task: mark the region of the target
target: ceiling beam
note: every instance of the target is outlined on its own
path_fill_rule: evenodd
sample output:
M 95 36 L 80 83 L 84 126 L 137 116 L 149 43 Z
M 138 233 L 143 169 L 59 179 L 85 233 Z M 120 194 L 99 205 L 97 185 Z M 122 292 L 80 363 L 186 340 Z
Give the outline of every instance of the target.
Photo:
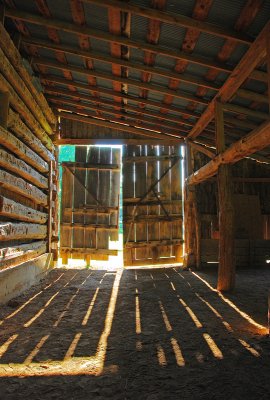
M 170 133 L 180 137 L 184 131 L 186 133 L 190 131 L 186 128 L 178 127 L 178 130 L 176 126 L 169 125 L 156 119 L 153 119 L 146 117 L 133 114 L 124 113 L 118 110 L 113 110 L 104 108 L 97 105 L 88 104 L 68 99 L 58 96 L 48 96 L 47 99 L 50 102 L 58 104 L 59 108 L 66 109 L 66 104 L 76 108 L 78 112 L 84 113 L 83 109 L 84 110 L 90 110 L 99 111 L 103 114 L 108 114 L 120 117 L 125 119 L 117 121 L 123 123 L 127 122 L 126 119 L 134 120 L 138 126 L 144 127 L 141 121 L 154 125 L 151 127 L 145 127 L 154 130 L 160 130 L 160 127 L 168 129 L 168 133 Z M 104 120 L 109 118 L 104 116 Z M 115 106 L 115 103 L 112 103 L 112 106 Z
M 176 144 L 177 143 L 179 144 L 184 141 L 180 138 L 178 138 L 165 134 L 153 132 L 135 127 L 130 126 L 121 122 L 118 119 L 116 123 L 102 120 L 101 119 L 89 117 L 81 115 L 73 114 L 69 112 L 63 112 L 65 111 L 58 112 L 57 110 L 56 115 L 63 118 L 86 123 L 87 124 L 105 127 L 113 129 L 118 130 L 136 135 L 145 136 L 150 138 L 154 138 L 163 140 L 168 140 Z
M 85 50 L 77 48 L 73 46 L 58 44 L 50 42 L 45 40 L 33 38 L 27 37 L 29 38 L 23 38 L 23 43 L 30 45 L 34 45 L 37 47 L 60 51 L 66 54 L 70 54 L 82 57 L 88 60 L 96 60 L 128 68 L 137 70 L 141 72 L 145 72 L 186 83 L 201 86 L 210 89 L 218 91 L 220 85 L 208 81 L 189 74 L 182 74 L 159 68 L 155 66 L 148 66 L 144 64 L 135 63 L 124 59 L 120 59 L 115 57 L 109 56 L 104 55 L 104 53 L 98 53 L 91 50 Z
M 134 87 L 146 89 L 160 94 L 170 94 L 177 98 L 179 98 L 188 101 L 193 101 L 204 105 L 208 105 L 208 101 L 198 97 L 196 97 L 189 93 L 185 92 L 181 90 L 177 91 L 171 90 L 166 87 L 161 86 L 143 82 L 129 78 L 125 78 L 93 70 L 87 70 L 87 69 L 72 65 L 68 65 L 53 61 L 49 59 L 38 57 L 34 57 L 32 60 L 33 64 L 40 65 L 60 70 L 64 70 L 81 74 L 85 76 L 93 76 L 113 82 L 120 82 Z
M 44 87 L 46 93 L 51 94 L 65 96 L 82 100 L 89 102 L 90 101 L 95 104 L 99 104 L 107 106 L 114 107 L 115 103 L 111 101 L 106 100 L 99 97 L 95 97 L 80 93 L 74 93 L 70 91 L 61 89 L 55 87 L 49 86 Z M 161 114 L 156 112 L 150 111 L 149 110 L 129 105 L 130 104 L 123 104 L 121 108 L 124 111 L 129 110 L 141 115 L 141 114 L 150 116 L 151 117 L 156 118 L 156 123 L 160 120 L 172 122 L 178 125 L 178 129 L 181 122 L 185 125 L 192 126 L 194 124 L 186 119 L 182 119 L 179 117 L 175 117 L 168 115 Z M 67 99 L 60 97 L 64 103 Z M 80 104 L 77 100 L 76 104 Z
M 192 28 L 210 34 L 224 38 L 229 39 L 249 45 L 253 42 L 249 36 L 230 29 L 226 29 L 216 25 L 210 23 L 199 21 L 189 17 L 182 15 L 170 12 L 166 12 L 155 9 L 145 7 L 123 2 L 118 0 L 82 0 L 86 3 L 92 3 L 104 7 L 111 7 L 120 9 L 122 11 L 129 12 L 132 14 L 139 15 L 143 17 L 160 21 L 164 23 L 172 24 L 176 26 L 187 28 Z
M 114 35 L 100 30 L 92 29 L 86 26 L 79 26 L 75 24 L 52 18 L 45 18 L 39 15 L 13 9 L 5 8 L 5 16 L 16 20 L 20 20 L 42 26 L 47 26 L 52 27 L 61 31 L 72 33 L 76 35 L 83 35 L 97 39 L 106 41 L 106 42 L 119 44 L 143 51 L 148 51 L 171 58 L 176 59 L 183 60 L 210 68 L 212 68 L 229 73 L 234 69 L 231 66 L 218 62 L 210 60 L 208 58 L 197 56 L 180 51 L 177 49 L 170 49 L 157 45 L 148 43 L 138 40 L 134 40 L 121 36 Z
M 189 135 L 190 138 L 196 138 L 204 129 L 214 117 L 215 103 L 218 98 L 221 103 L 225 103 L 229 101 L 248 77 L 251 73 L 261 61 L 265 58 L 266 54 L 266 38 L 270 29 L 270 20 L 266 25 L 253 43 L 244 55 L 232 73 L 223 85 L 217 94 L 212 100 L 200 118 L 197 122 Z
M 270 121 L 266 121 L 256 129 L 255 128 L 252 132 L 231 145 L 231 146 L 211 160 L 211 161 L 202 167 L 197 171 L 187 178 L 187 183 L 190 185 L 195 185 L 201 183 L 209 178 L 213 176 L 217 173 L 219 166 L 223 164 L 234 163 L 257 152 L 270 145 Z

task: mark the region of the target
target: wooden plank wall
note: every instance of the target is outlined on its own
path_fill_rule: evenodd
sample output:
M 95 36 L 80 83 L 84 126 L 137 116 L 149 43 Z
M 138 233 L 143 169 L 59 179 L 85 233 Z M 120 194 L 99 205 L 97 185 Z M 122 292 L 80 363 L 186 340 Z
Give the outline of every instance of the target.
M 84 259 L 89 263 L 91 259 L 107 259 L 109 255 L 116 255 L 118 251 L 109 249 L 109 241 L 118 240 L 119 199 L 120 189 L 120 149 L 110 147 L 84 146 L 76 146 L 75 151 L 75 162 L 63 163 L 61 230 L 60 249 L 63 263 L 67 263 L 69 258 L 75 258 Z
M 181 165 L 179 161 L 170 169 L 176 158 L 180 156 L 180 146 L 126 145 L 124 149 L 123 156 L 123 211 L 124 233 L 124 265 L 140 264 L 144 265 L 169 262 L 178 262 L 182 256 L 182 198 L 181 175 Z M 148 190 L 169 168 L 169 172 L 153 187 L 156 194 L 152 191 L 141 201 Z M 156 195 L 161 199 L 162 205 L 158 202 Z M 166 216 L 163 207 L 167 210 Z
M 0 270 L 16 266 L 33 258 L 52 251 L 53 246 L 57 253 L 57 172 L 56 153 L 49 135 L 52 134 L 56 121 L 42 94 L 37 91 L 28 72 L 24 67 L 19 53 L 5 30 L 4 26 L 0 23 L 0 135 L 1 139 L 0 144 Z

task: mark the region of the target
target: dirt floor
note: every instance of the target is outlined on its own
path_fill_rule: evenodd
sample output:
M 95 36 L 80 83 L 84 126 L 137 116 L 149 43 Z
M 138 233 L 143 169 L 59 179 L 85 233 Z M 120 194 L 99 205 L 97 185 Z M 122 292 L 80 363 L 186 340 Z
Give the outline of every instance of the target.
M 217 272 L 213 269 L 200 273 L 171 268 L 157 269 L 133 269 L 113 272 L 69 269 L 55 269 L 42 282 L 0 308 L 0 399 L 75 399 L 134 399 L 138 400 L 175 399 L 270 399 L 270 340 L 267 335 L 267 299 L 270 286 L 270 269 L 237 270 L 237 288 L 233 294 L 222 295 L 214 290 Z

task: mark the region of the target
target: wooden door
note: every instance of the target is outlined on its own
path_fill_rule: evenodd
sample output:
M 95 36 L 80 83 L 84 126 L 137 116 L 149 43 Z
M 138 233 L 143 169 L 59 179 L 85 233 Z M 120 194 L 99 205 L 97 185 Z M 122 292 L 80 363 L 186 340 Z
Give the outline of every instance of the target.
M 110 250 L 110 241 L 118 240 L 119 203 L 120 185 L 120 166 L 121 158 L 120 149 L 108 147 L 88 146 L 76 146 L 75 151 L 75 162 L 62 162 L 62 195 L 61 218 L 60 245 L 60 254 L 63 260 L 63 263 L 67 263 L 67 258 L 73 258 L 86 259 L 88 263 L 92 259 L 107 260 L 109 255 L 117 255 L 118 250 Z
M 182 210 L 181 159 L 179 146 L 163 146 L 140 145 L 136 146 L 125 146 L 123 153 L 123 216 L 124 238 L 124 265 L 130 265 L 180 262 L 182 254 Z

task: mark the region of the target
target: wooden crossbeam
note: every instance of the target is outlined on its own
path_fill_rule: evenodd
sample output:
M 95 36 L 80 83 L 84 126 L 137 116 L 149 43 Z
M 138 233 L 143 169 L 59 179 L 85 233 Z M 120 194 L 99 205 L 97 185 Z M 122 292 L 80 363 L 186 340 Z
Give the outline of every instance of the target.
M 187 181 L 189 185 L 195 185 L 200 183 L 213 176 L 217 173 L 218 167 L 222 164 L 234 163 L 238 161 L 243 158 L 250 156 L 254 153 L 261 150 L 266 147 L 270 145 L 270 121 L 268 120 L 252 131 L 252 132 L 231 145 L 231 146 L 211 160 L 209 163 L 200 168 L 200 169 L 190 176 L 189 176 Z
M 248 78 L 257 65 L 265 58 L 266 54 L 266 38 L 270 29 L 270 20 L 244 55 L 238 64 L 235 68 L 233 72 L 227 80 L 214 98 L 210 103 L 200 118 L 196 123 L 194 127 L 188 137 L 193 138 L 193 139 L 199 135 L 214 117 L 215 103 L 218 98 L 221 103 L 225 103 L 229 101 L 234 95 L 247 78 Z
M 122 11 L 129 12 L 133 14 L 160 21 L 166 23 L 186 28 L 192 28 L 213 35 L 247 44 L 251 44 L 252 42 L 251 38 L 244 34 L 228 29 L 222 28 L 213 24 L 205 22 L 198 21 L 192 18 L 182 15 L 170 12 L 166 12 L 155 9 L 149 8 L 128 3 L 117 0 L 104 0 L 101 2 L 98 0 L 83 0 L 84 2 L 89 3 L 97 4 L 99 6 L 116 8 Z
M 169 49 L 158 45 L 152 44 L 137 40 L 132 40 L 123 36 L 119 36 L 99 30 L 92 29 L 86 26 L 79 26 L 75 24 L 52 18 L 45 18 L 39 15 L 13 9 L 5 8 L 5 16 L 15 20 L 24 21 L 43 26 L 51 27 L 60 30 L 78 35 L 83 35 L 112 43 L 120 44 L 129 47 L 139 49 L 142 51 L 147 51 L 175 59 L 185 60 L 189 62 L 226 72 L 231 72 L 232 68 L 226 64 L 213 61 L 206 58 L 197 56 L 183 52 L 176 51 L 175 49 Z
M 79 170 L 80 169 L 95 170 L 112 171 L 119 172 L 120 170 L 120 168 L 118 164 L 95 164 L 80 162 L 63 162 L 60 164 L 64 167 L 70 167 L 68 168 L 74 167 Z
M 152 241 L 140 241 L 134 242 L 136 241 L 130 241 L 129 243 L 125 244 L 125 247 L 130 248 L 150 247 L 162 246 L 166 246 L 182 244 L 183 242 L 183 240 L 179 239 L 162 239 L 164 240 Z

